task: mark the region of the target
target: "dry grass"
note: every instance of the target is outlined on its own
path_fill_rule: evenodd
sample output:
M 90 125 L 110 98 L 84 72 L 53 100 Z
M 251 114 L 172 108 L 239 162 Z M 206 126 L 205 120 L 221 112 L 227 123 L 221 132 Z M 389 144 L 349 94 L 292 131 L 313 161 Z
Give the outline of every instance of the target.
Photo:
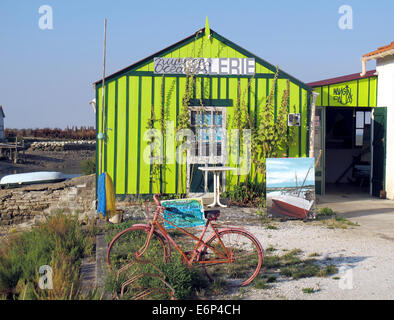
M 93 249 L 95 240 L 94 227 L 88 228 L 88 232 L 82 230 L 82 226 L 78 222 L 77 218 L 59 213 L 54 216 L 47 217 L 46 221 L 29 231 L 13 234 L 3 244 L 0 251 L 0 294 L 6 299 L 44 299 L 55 300 L 76 299 L 80 292 L 80 269 L 82 258 L 91 254 Z M 45 265 L 51 266 L 53 273 L 53 290 L 40 290 L 39 285 L 39 268 Z

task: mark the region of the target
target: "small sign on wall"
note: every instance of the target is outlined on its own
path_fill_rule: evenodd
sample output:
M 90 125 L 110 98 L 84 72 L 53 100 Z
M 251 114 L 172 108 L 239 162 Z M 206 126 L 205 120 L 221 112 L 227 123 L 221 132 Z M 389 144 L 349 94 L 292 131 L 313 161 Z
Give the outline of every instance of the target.
M 333 100 L 343 105 L 351 104 L 353 101 L 353 96 L 351 88 L 347 85 L 345 87 L 335 88 L 334 87 L 333 94 Z
M 298 126 L 298 128 L 301 124 L 301 114 L 299 113 L 292 113 L 288 114 L 288 126 Z

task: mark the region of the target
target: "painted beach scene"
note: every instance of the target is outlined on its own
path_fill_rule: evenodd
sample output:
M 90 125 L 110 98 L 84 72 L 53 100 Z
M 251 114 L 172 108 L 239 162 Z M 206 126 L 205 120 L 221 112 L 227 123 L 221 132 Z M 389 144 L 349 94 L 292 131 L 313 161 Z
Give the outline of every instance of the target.
M 267 212 L 269 216 L 285 219 L 300 219 L 305 220 L 315 218 L 315 181 L 314 158 L 285 158 L 281 159 L 266 159 L 266 188 Z

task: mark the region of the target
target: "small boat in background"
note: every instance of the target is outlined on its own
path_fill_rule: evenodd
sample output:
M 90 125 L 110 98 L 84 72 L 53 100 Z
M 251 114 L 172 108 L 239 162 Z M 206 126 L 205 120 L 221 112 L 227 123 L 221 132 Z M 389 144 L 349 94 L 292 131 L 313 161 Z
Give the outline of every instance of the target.
M 32 172 L 30 173 L 25 173 L 8 175 L 3 177 L 0 181 L 0 185 L 2 188 L 7 187 L 16 187 L 24 185 L 51 183 L 64 181 L 68 178 L 61 172 Z
M 309 201 L 305 199 L 296 196 L 288 195 L 278 195 L 272 199 L 272 208 L 279 213 L 296 218 L 305 219 L 311 211 L 314 203 L 314 201 Z

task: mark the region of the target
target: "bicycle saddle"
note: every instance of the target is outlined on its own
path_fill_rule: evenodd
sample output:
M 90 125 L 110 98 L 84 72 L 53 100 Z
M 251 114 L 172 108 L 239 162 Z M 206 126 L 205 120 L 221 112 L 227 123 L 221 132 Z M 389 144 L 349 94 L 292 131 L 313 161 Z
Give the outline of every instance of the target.
M 208 220 L 212 221 L 216 221 L 220 215 L 220 210 L 208 210 L 204 211 L 205 218 Z

